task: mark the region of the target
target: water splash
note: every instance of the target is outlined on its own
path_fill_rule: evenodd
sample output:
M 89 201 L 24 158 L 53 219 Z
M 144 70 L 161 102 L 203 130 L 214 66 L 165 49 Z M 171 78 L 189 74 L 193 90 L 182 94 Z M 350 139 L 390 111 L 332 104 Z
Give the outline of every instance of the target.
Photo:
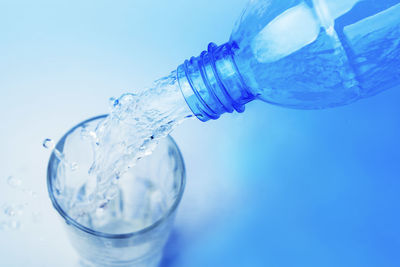
M 55 147 L 55 143 L 52 139 L 48 138 L 47 138 L 42 142 L 43 147 L 47 149 L 52 150 L 54 154 L 62 164 L 68 167 L 71 171 L 75 171 L 79 168 L 79 164 L 76 162 L 70 162 L 66 159 L 65 155 L 56 148 Z M 81 134 L 82 138 L 88 138 L 88 137 L 93 139 L 96 135 L 96 133 L 91 131 L 87 131 L 84 127 L 82 130 Z
M 77 162 L 72 162 L 70 165 L 71 172 L 72 171 L 76 171 L 78 169 L 79 165 Z
M 118 196 L 118 189 L 115 185 L 120 177 L 130 168 L 134 166 L 138 160 L 151 154 L 156 147 L 160 139 L 165 137 L 178 125 L 187 118 L 192 117 L 192 113 L 183 98 L 176 78 L 176 72 L 155 82 L 153 87 L 133 93 L 127 93 L 118 98 L 110 98 L 109 103 L 111 110 L 110 114 L 100 123 L 94 131 L 87 129 L 84 125 L 80 130 L 81 139 L 91 142 L 94 153 L 93 163 L 88 171 L 89 175 L 86 179 L 84 186 L 76 189 L 75 196 L 69 204 L 70 216 L 77 218 L 83 218 L 89 213 L 102 213 L 98 208 L 106 208 L 110 200 Z M 54 148 L 54 152 L 63 164 L 73 170 L 77 168 L 77 164 L 70 164 L 66 156 Z M 67 193 L 61 192 L 60 197 Z

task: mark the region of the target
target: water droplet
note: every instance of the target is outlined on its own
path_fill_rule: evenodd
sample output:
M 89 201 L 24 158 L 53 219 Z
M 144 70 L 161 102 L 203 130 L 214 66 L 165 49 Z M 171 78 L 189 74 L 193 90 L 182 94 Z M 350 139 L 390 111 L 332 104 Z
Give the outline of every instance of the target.
M 15 188 L 19 188 L 17 187 L 21 186 L 22 182 L 22 180 L 18 178 L 13 176 L 9 176 L 7 179 L 7 183 L 11 186 Z
M 52 150 L 53 148 L 54 150 L 55 145 L 54 141 L 52 139 L 46 138 L 43 142 L 43 144 L 42 144 L 44 148 Z
M 18 221 L 14 220 L 10 222 L 9 223 L 9 228 L 15 230 L 19 229 L 21 225 L 22 224 Z
M 109 106 L 112 108 L 116 106 L 117 104 L 118 106 L 118 100 L 116 98 L 112 97 L 110 98 L 109 99 Z
M 17 211 L 13 206 L 9 205 L 5 205 L 4 208 L 4 214 L 10 217 L 16 216 L 17 215 Z

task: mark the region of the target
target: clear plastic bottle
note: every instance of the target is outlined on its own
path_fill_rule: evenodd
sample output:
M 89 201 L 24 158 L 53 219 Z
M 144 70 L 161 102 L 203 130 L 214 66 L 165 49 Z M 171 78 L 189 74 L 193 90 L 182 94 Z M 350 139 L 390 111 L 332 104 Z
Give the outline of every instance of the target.
M 362 98 L 374 95 L 384 90 L 400 85 L 400 0 L 250 0 L 232 33 L 229 42 L 220 46 L 211 43 L 207 50 L 198 57 L 194 57 L 178 67 L 177 74 L 179 85 L 186 101 L 193 113 L 201 120 L 217 119 L 223 113 L 236 111 L 242 112 L 246 103 L 256 99 L 286 107 L 302 109 L 319 109 L 345 105 Z

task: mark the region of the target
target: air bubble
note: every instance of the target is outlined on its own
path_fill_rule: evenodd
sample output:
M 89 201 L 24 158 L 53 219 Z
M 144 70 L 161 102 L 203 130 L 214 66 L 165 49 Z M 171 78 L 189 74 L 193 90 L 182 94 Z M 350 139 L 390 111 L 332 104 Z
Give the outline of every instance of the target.
M 107 200 L 111 200 L 115 198 L 118 194 L 119 193 L 119 189 L 118 186 L 114 185 L 113 185 L 107 190 L 106 194 L 106 198 Z
M 77 162 L 73 162 L 70 164 L 70 168 L 72 171 L 76 171 L 77 170 L 79 166 Z
M 44 140 L 42 145 L 43 145 L 44 148 L 52 150 L 53 148 L 54 150 L 55 145 L 54 141 L 51 139 L 48 138 Z
M 92 140 L 93 142 L 98 143 L 99 141 L 98 137 L 96 133 L 96 132 L 88 130 L 86 127 L 83 127 L 81 130 L 81 137 L 83 140 L 88 139 Z
M 138 96 L 132 93 L 126 93 L 119 98 L 118 103 L 122 105 L 130 105 L 136 103 L 138 100 Z
M 105 208 L 100 207 L 96 209 L 96 216 L 98 217 L 100 217 L 104 216 L 105 210 Z

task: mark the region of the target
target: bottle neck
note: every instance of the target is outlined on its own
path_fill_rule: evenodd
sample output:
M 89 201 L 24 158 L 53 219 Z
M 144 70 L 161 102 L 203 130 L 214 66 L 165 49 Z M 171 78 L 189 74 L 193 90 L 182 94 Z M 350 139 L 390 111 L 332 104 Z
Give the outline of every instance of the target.
M 250 93 L 238 69 L 234 59 L 234 53 L 238 48 L 236 44 L 229 43 L 219 46 L 212 43 L 208 45 L 208 50 L 201 53 L 200 57 L 193 57 L 189 60 L 187 60 L 177 68 L 177 77 L 181 91 L 188 105 L 194 114 L 202 121 L 207 121 L 211 119 L 217 119 L 223 114 L 228 112 L 231 113 L 235 110 L 243 113 L 245 104 L 255 99 L 254 95 Z

